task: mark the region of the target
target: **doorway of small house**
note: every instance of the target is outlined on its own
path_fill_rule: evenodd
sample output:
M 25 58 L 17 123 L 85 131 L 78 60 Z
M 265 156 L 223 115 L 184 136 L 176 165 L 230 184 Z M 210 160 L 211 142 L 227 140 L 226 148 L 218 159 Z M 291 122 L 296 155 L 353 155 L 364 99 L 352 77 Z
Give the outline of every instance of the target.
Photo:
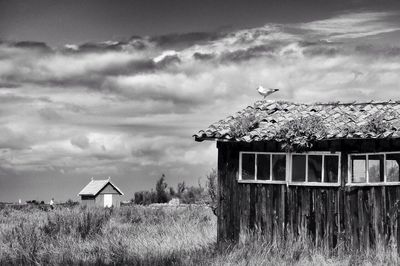
M 112 194 L 104 194 L 104 207 L 112 207 Z

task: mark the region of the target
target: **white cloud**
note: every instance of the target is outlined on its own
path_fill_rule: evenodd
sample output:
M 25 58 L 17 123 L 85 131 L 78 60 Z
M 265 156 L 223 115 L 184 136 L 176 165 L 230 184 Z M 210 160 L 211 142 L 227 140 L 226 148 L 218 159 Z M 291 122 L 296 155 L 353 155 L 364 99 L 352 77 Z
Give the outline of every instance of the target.
M 388 23 L 387 19 L 391 16 L 399 16 L 395 13 L 385 12 L 365 12 L 363 13 L 352 13 L 341 15 L 327 19 L 300 24 L 300 28 L 313 31 L 318 34 L 325 36 L 329 39 L 350 38 L 357 38 L 376 35 L 400 30 L 399 25 Z
M 129 175 L 133 173 L 156 176 L 155 172 L 163 169 L 193 177 L 189 169 L 205 169 L 216 165 L 216 151 L 214 143 L 195 143 L 191 136 L 198 130 L 235 112 L 259 99 L 255 88 L 260 85 L 280 88 L 280 92 L 270 98 L 295 101 L 370 100 L 382 100 L 400 97 L 398 89 L 400 64 L 399 55 L 385 55 L 385 47 L 375 43 L 367 49 L 355 49 L 355 44 L 347 39 L 371 36 L 398 29 L 388 18 L 391 13 L 358 13 L 342 15 L 329 19 L 294 25 L 267 25 L 262 27 L 237 31 L 212 40 L 184 47 L 176 47 L 173 52 L 164 51 L 155 44 L 141 50 L 126 48 L 116 51 L 100 50 L 86 52 L 77 46 L 71 51 L 55 51 L 41 52 L 0 44 L 0 84 L 17 84 L 12 88 L 0 88 L 0 122 L 3 127 L 0 136 L 0 166 L 19 172 L 61 171 L 78 175 L 92 173 Z M 169 56 L 178 56 L 180 60 L 171 61 L 165 60 Z M 318 39 L 338 39 L 342 42 L 326 42 Z M 384 52 L 372 53 L 369 49 L 375 49 Z

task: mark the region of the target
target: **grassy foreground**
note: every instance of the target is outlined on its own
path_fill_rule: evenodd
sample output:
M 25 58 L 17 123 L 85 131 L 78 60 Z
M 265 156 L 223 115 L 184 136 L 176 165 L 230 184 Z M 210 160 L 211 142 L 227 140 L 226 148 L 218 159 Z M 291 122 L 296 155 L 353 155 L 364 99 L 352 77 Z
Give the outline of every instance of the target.
M 314 247 L 305 240 L 299 239 L 282 243 L 267 243 L 260 234 L 248 233 L 242 234 L 239 243 L 222 252 L 216 251 L 216 218 L 207 206 L 192 205 L 184 207 L 155 207 L 133 206 L 110 210 L 100 209 L 86 209 L 78 207 L 57 209 L 53 211 L 45 211 L 32 207 L 28 207 L 20 209 L 4 208 L 0 210 L 0 264 L 5 265 L 116 265 L 265 265 L 400 265 L 400 260 L 395 251 L 395 247 L 380 248 L 367 254 L 348 253 L 329 255 L 328 251 Z

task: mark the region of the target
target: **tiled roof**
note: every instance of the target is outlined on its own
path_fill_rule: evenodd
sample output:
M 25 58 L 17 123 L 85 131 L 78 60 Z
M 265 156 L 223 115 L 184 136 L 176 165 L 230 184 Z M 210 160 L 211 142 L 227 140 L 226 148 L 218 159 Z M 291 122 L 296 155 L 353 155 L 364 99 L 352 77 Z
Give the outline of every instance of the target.
M 255 102 L 254 106 L 250 106 L 227 118 L 211 125 L 206 129 L 198 132 L 194 136 L 197 141 L 201 141 L 207 139 L 214 139 L 240 141 L 250 142 L 254 141 L 273 140 L 282 141 L 282 136 L 286 137 L 288 125 L 297 121 L 301 129 L 301 124 L 308 119 L 314 119 L 315 124 L 324 130 L 313 131 L 311 138 L 315 140 L 353 138 L 396 138 L 400 137 L 400 101 L 372 102 L 362 102 L 342 103 L 338 102 L 330 103 L 322 103 L 306 104 L 278 101 L 267 101 L 264 100 Z M 296 133 L 301 136 L 302 130 Z M 310 134 L 309 131 L 303 134 Z
M 121 195 L 123 195 L 122 191 L 118 188 L 108 179 L 104 180 L 92 180 L 83 188 L 79 194 L 79 195 L 83 195 L 94 196 L 98 194 L 106 185 L 110 183 L 110 185 L 114 187 Z

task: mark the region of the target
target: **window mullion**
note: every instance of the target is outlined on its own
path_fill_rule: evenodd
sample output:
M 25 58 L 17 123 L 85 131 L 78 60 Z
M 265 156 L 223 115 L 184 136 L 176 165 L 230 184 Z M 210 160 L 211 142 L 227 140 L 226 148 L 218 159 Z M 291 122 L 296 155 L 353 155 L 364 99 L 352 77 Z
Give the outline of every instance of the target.
M 273 162 L 272 157 L 274 155 L 270 154 L 270 176 L 269 180 L 272 181 L 273 180 L 272 177 L 272 172 L 273 174 L 272 169 L 272 160 Z
M 324 165 L 325 161 L 324 163 L 325 156 L 323 153 L 322 158 L 322 163 L 321 168 L 322 166 L 321 175 L 322 175 L 321 179 L 322 183 L 325 183 L 324 170 Z
M 287 153 L 286 156 L 286 174 L 285 179 L 287 183 L 288 184 L 292 182 L 292 174 L 291 165 L 292 155 L 291 153 Z
M 305 161 L 306 165 L 306 168 L 305 171 L 306 169 L 305 173 L 306 175 L 305 182 L 308 183 L 308 154 L 306 154 L 306 163 Z
M 369 156 L 370 155 L 366 154 L 366 182 L 369 183 Z
M 352 157 L 350 154 L 346 156 L 348 156 L 348 162 L 347 160 L 348 165 L 348 169 L 347 174 L 348 172 L 347 183 L 348 183 L 352 184 L 353 182 L 353 166 Z
M 241 151 L 239 154 L 239 180 L 242 180 L 242 158 L 243 154 Z
M 383 162 L 384 166 L 383 164 L 384 170 L 384 183 L 388 182 L 387 181 L 387 173 L 386 158 L 386 153 L 382 154 L 384 155 L 384 160 Z
M 255 153 L 255 175 L 254 180 L 257 180 L 257 153 Z
M 289 156 L 288 165 L 289 163 L 289 182 L 293 182 L 293 176 L 292 165 L 293 155 L 292 152 Z

